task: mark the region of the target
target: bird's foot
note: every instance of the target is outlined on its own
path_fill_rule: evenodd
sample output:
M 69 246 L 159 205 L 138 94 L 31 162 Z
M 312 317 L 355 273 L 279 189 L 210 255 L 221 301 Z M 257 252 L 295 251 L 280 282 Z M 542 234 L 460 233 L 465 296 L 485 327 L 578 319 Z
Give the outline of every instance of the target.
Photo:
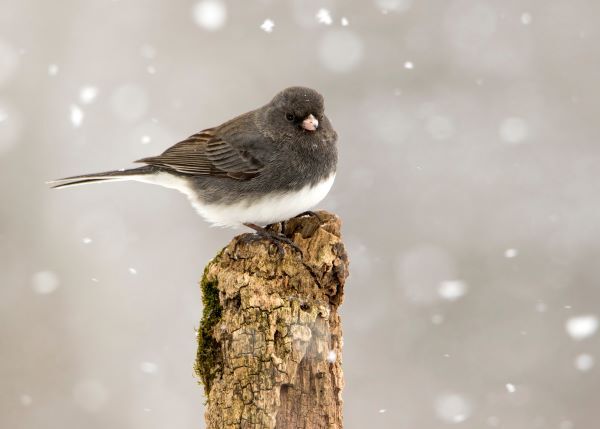
M 313 211 L 305 211 L 293 217 L 295 218 L 299 218 L 307 216 L 312 216 L 316 217 L 319 222 L 322 223 L 323 221 L 323 220 L 319 214 Z
M 283 257 L 285 254 L 283 243 L 288 245 L 297 251 L 302 255 L 302 251 L 292 240 L 275 230 L 271 228 L 271 225 L 266 228 L 250 223 L 245 223 L 244 225 L 254 230 L 256 234 L 247 234 L 240 238 L 241 241 L 246 242 L 252 242 L 264 239 L 270 240 L 276 247 L 280 256 Z

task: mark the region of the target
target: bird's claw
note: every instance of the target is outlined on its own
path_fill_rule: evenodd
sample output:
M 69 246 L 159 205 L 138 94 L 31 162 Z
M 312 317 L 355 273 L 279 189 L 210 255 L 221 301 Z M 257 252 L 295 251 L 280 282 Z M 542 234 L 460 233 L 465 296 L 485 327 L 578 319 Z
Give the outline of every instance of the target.
M 300 218 L 306 216 L 312 216 L 316 217 L 319 222 L 323 224 L 323 220 L 319 214 L 313 211 L 312 211 L 308 210 L 310 211 L 305 211 L 293 217 L 296 218 Z
M 279 255 L 282 257 L 286 254 L 282 243 L 287 244 L 295 250 L 299 252 L 301 256 L 303 256 L 303 252 L 292 240 L 278 232 L 273 230 L 264 228 L 257 225 L 249 223 L 245 225 L 254 230 L 256 234 L 246 234 L 239 239 L 245 243 L 258 241 L 264 239 L 271 241 L 276 247 Z

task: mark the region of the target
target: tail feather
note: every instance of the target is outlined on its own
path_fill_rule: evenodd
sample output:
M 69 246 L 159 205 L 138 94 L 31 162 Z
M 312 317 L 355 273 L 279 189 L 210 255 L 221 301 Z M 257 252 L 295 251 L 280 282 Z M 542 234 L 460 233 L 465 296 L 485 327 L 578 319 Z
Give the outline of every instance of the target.
M 98 183 L 102 182 L 111 181 L 137 180 L 141 177 L 155 172 L 155 167 L 147 166 L 137 168 L 124 170 L 118 170 L 68 177 L 47 182 L 46 183 L 55 189 L 94 183 Z

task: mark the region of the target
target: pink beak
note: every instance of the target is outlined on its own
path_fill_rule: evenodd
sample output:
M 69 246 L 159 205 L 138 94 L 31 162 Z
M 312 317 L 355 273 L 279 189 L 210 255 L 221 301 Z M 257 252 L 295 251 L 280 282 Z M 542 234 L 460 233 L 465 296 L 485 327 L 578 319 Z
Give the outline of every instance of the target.
M 302 127 L 306 130 L 310 131 L 314 131 L 318 128 L 319 122 L 311 113 L 307 118 L 304 119 L 302 123 Z

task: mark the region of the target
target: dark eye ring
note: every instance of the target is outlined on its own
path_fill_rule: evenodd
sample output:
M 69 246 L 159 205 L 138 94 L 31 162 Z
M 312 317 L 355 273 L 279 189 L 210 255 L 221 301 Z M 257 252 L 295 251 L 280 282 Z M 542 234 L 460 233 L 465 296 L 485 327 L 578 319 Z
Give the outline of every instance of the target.
M 291 113 L 287 113 L 286 115 L 286 119 L 291 122 L 292 121 L 295 119 L 295 115 Z

